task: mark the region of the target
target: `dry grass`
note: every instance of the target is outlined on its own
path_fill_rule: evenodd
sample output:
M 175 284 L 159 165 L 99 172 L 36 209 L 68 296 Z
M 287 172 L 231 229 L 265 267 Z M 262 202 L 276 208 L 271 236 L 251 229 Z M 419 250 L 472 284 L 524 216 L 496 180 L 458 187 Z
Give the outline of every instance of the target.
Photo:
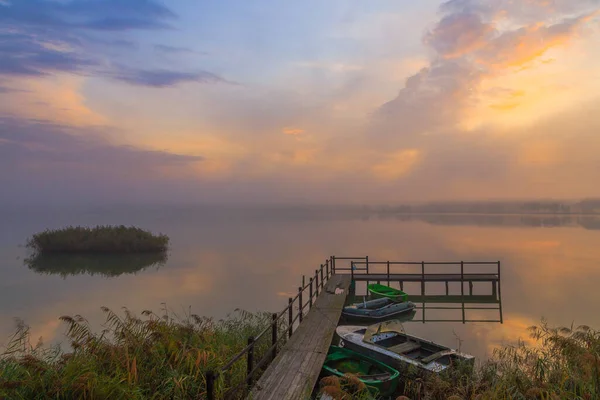
M 29 328 L 21 322 L 7 348 L 0 356 L 0 399 L 196 399 L 205 397 L 205 371 L 218 370 L 230 359 L 245 347 L 248 336 L 254 336 L 271 322 L 271 313 L 254 314 L 239 311 L 223 320 L 216 321 L 191 314 L 181 318 L 165 310 L 161 316 L 146 310 L 140 318 L 125 309 L 123 316 L 103 307 L 106 316 L 105 328 L 99 333 L 93 333 L 87 321 L 81 316 L 65 316 L 60 318 L 67 326 L 66 336 L 73 351 L 67 353 L 58 347 L 47 348 L 40 343 L 33 345 L 30 340 Z M 218 398 L 229 388 L 242 382 L 245 377 L 245 362 L 235 363 L 233 368 L 216 382 Z M 271 343 L 257 341 L 255 352 L 256 361 L 263 356 Z

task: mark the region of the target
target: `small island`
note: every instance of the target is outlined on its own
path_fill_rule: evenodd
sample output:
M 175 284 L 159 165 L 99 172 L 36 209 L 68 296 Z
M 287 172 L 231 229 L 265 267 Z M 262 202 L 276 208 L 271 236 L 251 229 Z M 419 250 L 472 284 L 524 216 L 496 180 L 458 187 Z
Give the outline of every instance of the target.
M 122 226 L 97 226 L 93 228 L 77 226 L 54 230 L 48 230 L 33 235 L 27 242 L 27 247 L 35 251 L 37 255 L 48 254 L 80 254 L 84 253 L 93 254 L 121 254 L 144 253 L 165 253 L 168 249 L 169 237 L 163 234 L 156 235 L 136 227 Z

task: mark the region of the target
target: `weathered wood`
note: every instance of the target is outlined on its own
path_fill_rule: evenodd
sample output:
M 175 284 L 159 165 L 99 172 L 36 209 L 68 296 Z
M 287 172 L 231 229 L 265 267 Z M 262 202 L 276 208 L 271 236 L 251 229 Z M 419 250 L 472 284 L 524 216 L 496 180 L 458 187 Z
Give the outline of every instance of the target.
M 334 275 L 327 283 L 311 309 L 305 316 L 303 321 L 283 348 L 258 381 L 248 398 L 254 400 L 291 400 L 307 398 L 311 393 L 316 383 L 334 335 L 351 282 L 349 275 Z M 336 288 L 342 289 L 343 293 L 335 294 Z
M 499 280 L 498 274 L 470 274 L 466 273 L 463 275 L 457 273 L 455 274 L 424 274 L 424 278 L 422 274 L 390 274 L 389 279 L 392 281 L 417 282 L 423 282 L 421 281 L 432 282 L 434 281 L 439 282 L 458 282 L 463 281 L 494 282 Z M 357 281 L 368 281 L 387 280 L 387 274 L 372 274 L 356 273 L 353 274 L 353 279 Z

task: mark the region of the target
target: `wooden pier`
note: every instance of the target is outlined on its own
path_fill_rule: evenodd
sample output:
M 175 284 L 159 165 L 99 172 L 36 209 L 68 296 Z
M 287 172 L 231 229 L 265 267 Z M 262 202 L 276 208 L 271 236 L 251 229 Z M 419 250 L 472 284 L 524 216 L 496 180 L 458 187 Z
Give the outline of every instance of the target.
M 207 400 L 213 400 L 217 398 L 231 399 L 246 395 L 249 400 L 302 399 L 309 398 L 315 387 L 345 304 L 357 297 L 355 282 L 387 282 L 389 286 L 396 281 L 402 289 L 404 282 L 420 282 L 421 294 L 409 293 L 409 300 L 422 304 L 416 308 L 421 311 L 421 317 L 411 322 L 502 322 L 500 262 L 373 262 L 367 257 L 337 257 L 331 256 L 307 281 L 304 277 L 295 297 L 288 298 L 288 305 L 282 312 L 272 314 L 272 323 L 255 337 L 248 337 L 248 346 L 217 371 L 208 371 L 205 375 Z M 219 391 L 217 385 L 227 379 L 233 365 L 246 360 L 246 377 L 236 382 L 230 382 L 228 391 Z M 499 310 L 500 320 L 467 319 L 466 313 L 470 310 Z M 426 317 L 426 309 L 428 317 L 432 310 L 462 310 L 462 318 L 451 320 Z M 445 294 L 426 294 L 427 282 L 446 282 Z M 491 282 L 491 294 L 473 294 L 473 282 Z M 449 282 L 460 282 L 460 294 L 449 293 Z M 444 273 L 425 271 L 430 266 L 446 266 Z M 270 347 L 256 354 L 259 342 L 264 344 L 267 339 Z M 478 303 L 495 306 L 472 307 L 465 305 Z M 335 263 L 341 261 L 349 261 L 348 268 Z M 454 303 L 461 306 L 438 305 L 434 303 Z M 491 271 L 486 270 L 486 266 L 498 267 Z M 465 293 L 465 283 L 468 283 L 469 294 Z M 451 271 L 453 267 L 458 271 Z
M 349 275 L 334 275 L 328 282 L 325 288 L 308 313 L 304 318 L 302 323 L 286 345 L 260 378 L 251 393 L 248 399 L 257 400 L 288 400 L 309 398 L 316 383 L 334 335 L 351 282 Z

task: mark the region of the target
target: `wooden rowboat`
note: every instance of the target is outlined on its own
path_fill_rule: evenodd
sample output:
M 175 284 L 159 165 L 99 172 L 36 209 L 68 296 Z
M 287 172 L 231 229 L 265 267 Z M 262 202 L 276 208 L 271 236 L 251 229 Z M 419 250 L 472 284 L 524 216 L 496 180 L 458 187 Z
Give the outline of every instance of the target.
M 407 301 L 408 295 L 404 292 L 400 290 L 387 286 L 379 284 L 369 284 L 367 287 L 369 292 L 375 297 L 383 297 L 398 301 Z
M 355 375 L 359 380 L 363 382 L 372 394 L 377 394 L 383 396 L 387 396 L 393 394 L 397 388 L 399 377 L 399 372 L 385 364 L 376 360 L 355 352 L 348 349 L 331 345 L 322 369 L 322 375 L 333 375 L 341 378 L 347 374 Z
M 422 370 L 437 373 L 451 367 L 459 362 L 466 362 L 470 365 L 474 365 L 474 356 L 462 353 L 431 341 L 405 333 L 399 321 L 388 321 L 381 323 L 375 324 L 368 327 L 360 326 L 342 325 L 337 327 L 336 332 L 340 339 L 340 346 L 351 350 L 382 362 L 396 369 L 401 369 L 412 365 Z

